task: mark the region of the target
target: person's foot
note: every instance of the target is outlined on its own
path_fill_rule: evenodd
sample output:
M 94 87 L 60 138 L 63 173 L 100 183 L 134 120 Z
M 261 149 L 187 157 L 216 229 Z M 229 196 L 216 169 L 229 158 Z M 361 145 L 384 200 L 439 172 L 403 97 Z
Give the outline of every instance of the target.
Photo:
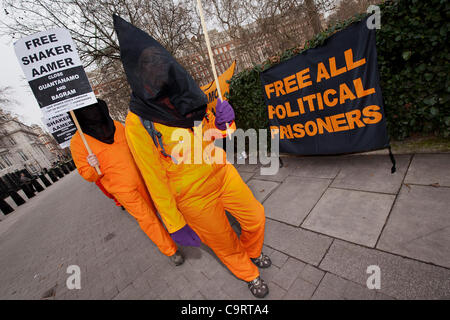
M 271 266 L 271 259 L 266 255 L 261 252 L 261 255 L 257 258 L 251 258 L 252 262 L 260 268 L 267 268 Z
M 184 263 L 184 258 L 180 251 L 178 249 L 173 255 L 168 258 L 172 261 L 171 262 L 175 264 L 175 266 L 178 266 Z
M 253 280 L 248 282 L 248 286 L 251 292 L 255 297 L 259 298 L 263 298 L 269 293 L 269 289 L 266 283 L 265 283 L 259 276 Z

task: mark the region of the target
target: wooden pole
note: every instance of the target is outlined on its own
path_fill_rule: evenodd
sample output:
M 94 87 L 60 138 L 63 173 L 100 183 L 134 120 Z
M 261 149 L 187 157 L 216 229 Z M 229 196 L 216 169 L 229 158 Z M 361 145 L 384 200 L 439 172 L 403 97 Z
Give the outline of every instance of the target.
M 215 64 L 209 38 L 204 18 L 201 0 L 197 0 L 197 5 L 201 21 L 202 28 L 204 33 L 209 57 L 217 89 L 220 100 L 223 101 L 223 99 L 216 71 Z M 227 133 L 228 136 L 231 141 L 231 136 L 228 123 L 226 123 Z
M 89 155 L 91 155 L 93 154 L 85 138 L 84 134 L 74 113 L 72 109 L 70 112 L 70 114 L 80 134 L 82 140 L 87 150 Z M 99 175 L 101 175 L 102 174 L 98 165 L 94 167 Z

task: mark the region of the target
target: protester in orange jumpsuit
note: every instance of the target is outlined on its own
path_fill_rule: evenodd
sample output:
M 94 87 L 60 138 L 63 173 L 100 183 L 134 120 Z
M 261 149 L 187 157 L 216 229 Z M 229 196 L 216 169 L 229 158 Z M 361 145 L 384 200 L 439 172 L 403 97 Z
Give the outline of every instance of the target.
M 115 202 L 116 206 L 121 207 L 122 210 L 126 210 L 125 209 L 115 197 L 108 192 L 106 190 L 101 183 L 99 179 L 95 181 L 95 183 L 104 194 L 107 197 L 111 199 Z
M 260 277 L 258 267 L 265 268 L 271 265 L 270 258 L 262 253 L 265 223 L 264 208 L 255 198 L 234 167 L 225 161 L 216 164 L 212 159 L 224 159 L 225 155 L 222 149 L 214 147 L 211 142 L 203 139 L 204 135 L 224 138 L 226 128 L 225 123 L 234 121 L 234 111 L 227 101 L 218 102 L 215 112 L 206 110 L 207 99 L 205 95 L 189 75 L 163 47 L 141 30 L 114 15 L 114 22 L 120 45 L 122 62 L 132 91 L 130 108 L 125 125 L 126 137 L 131 151 L 157 209 L 170 234 L 179 244 L 191 244 L 200 238 L 202 242 L 209 246 L 226 266 L 239 278 L 247 282 L 250 290 L 254 296 L 261 298 L 268 294 L 268 287 Z M 234 216 L 240 224 L 242 231 L 239 239 L 231 227 L 226 215 L 225 210 Z M 203 151 L 210 146 L 204 161 L 197 162 L 199 153 L 203 159 Z
M 110 118 L 106 103 L 99 99 L 97 104 L 91 105 L 74 111 L 82 129 L 87 142 L 93 153 L 89 155 L 78 131 L 72 136 L 70 147 L 73 159 L 80 175 L 88 181 L 93 182 L 98 181 L 108 193 L 114 196 L 137 221 L 141 228 L 156 245 L 163 254 L 170 257 L 172 262 L 176 265 L 182 264 L 184 260 L 175 243 L 166 230 L 157 216 L 155 208 L 137 168 L 127 145 L 124 127 L 120 122 L 114 121 Z M 95 169 L 96 164 L 100 167 L 101 175 L 97 173 Z

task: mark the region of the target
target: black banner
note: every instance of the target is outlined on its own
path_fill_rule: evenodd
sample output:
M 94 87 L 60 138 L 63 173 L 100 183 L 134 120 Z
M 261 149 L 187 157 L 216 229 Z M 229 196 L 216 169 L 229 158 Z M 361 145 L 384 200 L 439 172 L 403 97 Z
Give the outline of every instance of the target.
M 269 117 L 272 139 L 278 132 L 280 139 L 280 151 L 290 153 L 306 155 L 335 154 L 359 152 L 389 147 L 389 139 L 387 133 L 382 94 L 379 84 L 379 78 L 375 40 L 375 30 L 368 30 L 365 19 L 335 34 L 326 40 L 323 46 L 308 50 L 261 73 L 261 80 Z

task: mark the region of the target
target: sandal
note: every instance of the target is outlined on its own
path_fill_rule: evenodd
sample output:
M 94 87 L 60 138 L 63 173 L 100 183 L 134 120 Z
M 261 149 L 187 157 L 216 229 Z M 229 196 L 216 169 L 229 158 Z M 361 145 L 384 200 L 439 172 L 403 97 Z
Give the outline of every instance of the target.
M 251 292 L 255 297 L 259 298 L 263 298 L 269 293 L 269 289 L 267 285 L 259 276 L 253 280 L 248 282 L 248 286 Z
M 261 255 L 257 258 L 251 258 L 252 262 L 260 268 L 266 268 L 270 267 L 272 263 L 271 264 L 271 259 L 266 255 L 264 255 L 261 251 Z

